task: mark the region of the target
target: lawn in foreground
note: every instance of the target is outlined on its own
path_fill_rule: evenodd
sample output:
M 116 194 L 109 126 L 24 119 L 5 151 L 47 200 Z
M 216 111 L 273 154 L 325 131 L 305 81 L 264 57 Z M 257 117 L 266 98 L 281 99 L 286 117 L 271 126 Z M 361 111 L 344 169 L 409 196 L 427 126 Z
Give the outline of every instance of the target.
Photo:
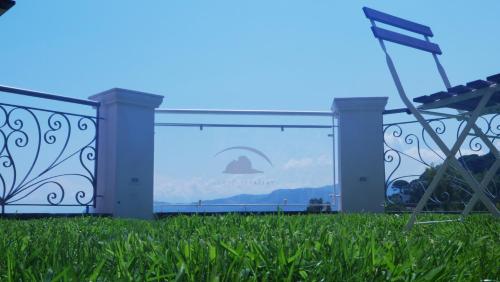
M 229 215 L 217 216 L 178 216 L 154 221 L 120 220 L 108 218 L 58 218 L 34 220 L 0 220 L 0 281 L 43 280 L 114 281 L 121 280 L 238 281 L 253 280 L 292 281 L 356 281 L 377 280 L 420 281 L 453 280 L 476 281 L 483 279 L 500 279 L 500 222 L 489 215 L 474 215 L 461 222 L 417 226 L 410 232 L 402 231 L 408 217 L 397 215 L 340 215 L 306 215 L 296 216 L 278 215 L 256 216 Z M 446 217 L 433 215 L 433 219 Z

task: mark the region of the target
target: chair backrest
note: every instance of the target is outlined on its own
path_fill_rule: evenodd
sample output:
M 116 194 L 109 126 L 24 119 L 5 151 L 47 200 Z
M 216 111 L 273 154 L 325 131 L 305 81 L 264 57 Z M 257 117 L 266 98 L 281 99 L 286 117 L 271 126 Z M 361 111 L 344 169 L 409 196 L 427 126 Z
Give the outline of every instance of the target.
M 386 54 L 389 67 L 399 91 L 402 86 L 396 73 L 395 68 L 385 46 L 384 41 L 388 41 L 394 43 L 421 50 L 432 54 L 439 72 L 446 88 L 450 88 L 451 86 L 445 71 L 438 59 L 437 55 L 441 55 L 442 52 L 438 44 L 430 42 L 429 38 L 434 35 L 430 27 L 404 19 L 379 11 L 367 7 L 363 7 L 364 14 L 369 19 L 372 24 L 371 28 L 374 36 L 379 40 L 382 48 Z M 377 22 L 385 24 L 421 35 L 424 39 L 421 39 L 375 26 Z
M 364 7 L 363 10 L 367 18 L 369 18 L 372 22 L 372 29 L 374 36 L 382 40 L 385 40 L 429 52 L 435 54 L 442 54 L 440 48 L 437 44 L 429 42 L 427 38 L 433 36 L 432 30 L 427 26 L 410 21 L 381 12 L 370 8 Z M 416 38 L 395 32 L 375 26 L 375 22 L 379 22 L 409 31 L 423 35 L 426 40 Z

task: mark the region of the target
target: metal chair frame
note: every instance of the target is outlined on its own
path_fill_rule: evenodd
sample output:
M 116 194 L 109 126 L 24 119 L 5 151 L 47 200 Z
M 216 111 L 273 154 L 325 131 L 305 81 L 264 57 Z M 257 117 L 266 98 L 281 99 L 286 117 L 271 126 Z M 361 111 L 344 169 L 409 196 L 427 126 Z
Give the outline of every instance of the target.
M 493 178 L 500 167 L 500 154 L 498 150 L 485 134 L 476 124 L 477 119 L 482 115 L 492 112 L 499 112 L 499 107 L 487 107 L 488 103 L 493 95 L 500 90 L 500 83 L 493 84 L 487 87 L 416 107 L 407 96 L 393 62 L 386 48 L 385 41 L 396 43 L 431 53 L 433 57 L 442 80 L 447 89 L 452 88 L 446 73 L 437 55 L 443 54 L 438 45 L 433 43 L 428 39 L 434 35 L 429 27 L 365 7 L 363 9 L 366 16 L 371 22 L 374 35 L 379 41 L 380 45 L 386 56 L 386 61 L 400 97 L 407 108 L 446 156 L 444 161 L 415 208 L 406 226 L 409 231 L 415 224 L 424 223 L 433 223 L 437 221 L 417 222 L 416 217 L 423 209 L 442 178 L 445 174 L 448 167 L 456 169 L 461 175 L 474 192 L 473 196 L 467 204 L 463 211 L 460 220 L 471 212 L 476 203 L 480 200 L 494 216 L 499 217 L 500 213 L 493 203 L 486 195 L 484 190 Z M 471 130 L 481 139 L 493 154 L 496 159 L 485 175 L 480 183 L 474 178 L 472 174 L 463 167 L 455 156 Z M 423 114 L 445 117 L 453 117 L 457 119 L 466 121 L 465 127 L 458 136 L 456 141 L 450 149 L 426 121 Z M 458 110 L 456 115 L 433 111 L 440 108 L 447 108 L 451 105 L 471 99 L 471 97 L 480 98 L 479 102 L 473 111 Z M 377 27 L 375 22 L 380 22 L 394 27 L 403 29 L 423 35 L 424 40 L 419 39 L 384 29 Z

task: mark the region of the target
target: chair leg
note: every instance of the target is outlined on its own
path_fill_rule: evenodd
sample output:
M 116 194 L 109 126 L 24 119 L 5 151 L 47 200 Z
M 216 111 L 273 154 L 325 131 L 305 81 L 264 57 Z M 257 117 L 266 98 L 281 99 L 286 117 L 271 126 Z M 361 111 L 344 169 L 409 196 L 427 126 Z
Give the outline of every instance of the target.
M 413 226 L 416 220 L 416 217 L 418 213 L 420 213 L 426 204 L 428 200 L 434 191 L 436 189 L 439 182 L 444 175 L 446 171 L 448 166 L 449 160 L 447 159 L 438 170 L 436 174 L 433 178 L 431 182 L 425 191 L 425 192 L 419 201 L 416 208 L 414 210 L 406 226 L 406 230 L 410 230 Z
M 494 216 L 498 217 L 500 216 L 500 212 L 498 210 L 489 198 L 484 194 L 483 190 L 483 186 L 477 182 L 474 178 L 469 175 L 465 169 L 460 164 L 457 159 L 453 158 L 450 159 L 452 163 L 458 170 L 462 175 L 464 179 L 471 188 L 473 189 L 479 200 L 481 200 L 483 203 L 487 208 Z
M 481 187 L 486 190 L 487 185 L 491 182 L 497 171 L 500 167 L 500 154 L 497 149 L 486 136 L 482 130 L 475 124 L 473 128 L 477 136 L 479 136 L 486 145 L 494 155 L 496 159 L 481 181 Z M 472 210 L 476 204 L 479 198 L 477 194 L 475 193 L 469 202 L 466 206 L 462 214 L 463 217 L 467 216 Z
M 496 173 L 500 167 L 500 159 L 497 159 L 493 164 L 491 168 L 488 171 L 481 182 L 481 187 L 485 188 L 492 180 Z M 472 210 L 477 203 L 478 199 L 479 201 L 479 196 L 475 192 L 473 196 L 467 204 L 462 214 L 463 217 L 467 216 Z

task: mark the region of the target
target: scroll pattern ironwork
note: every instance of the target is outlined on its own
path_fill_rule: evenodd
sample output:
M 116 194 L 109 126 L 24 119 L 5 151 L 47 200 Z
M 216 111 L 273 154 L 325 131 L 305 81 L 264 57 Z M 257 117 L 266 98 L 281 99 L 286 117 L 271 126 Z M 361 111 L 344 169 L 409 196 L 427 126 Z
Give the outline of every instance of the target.
M 422 127 L 415 121 L 385 124 L 383 129 L 384 137 L 384 160 L 386 164 L 386 179 L 385 184 L 387 204 L 394 204 L 404 202 L 401 195 L 397 197 L 391 197 L 391 193 L 398 189 L 400 194 L 404 185 L 409 190 L 419 190 L 422 195 L 425 191 L 428 184 L 422 177 L 422 173 L 427 169 L 438 165 L 444 160 L 445 156 L 434 143 Z M 449 118 L 428 119 L 429 124 L 438 135 L 455 140 L 466 125 L 465 121 L 459 121 Z M 476 123 L 497 148 L 500 140 L 500 114 L 492 114 L 480 118 Z M 459 150 L 458 157 L 466 157 L 473 154 L 480 155 L 488 151 L 485 145 L 477 135 L 470 135 Z M 460 201 L 464 205 L 473 194 L 462 179 L 452 169 L 447 175 L 451 188 L 458 190 L 465 198 Z M 433 195 L 430 200 L 431 205 L 440 206 L 451 200 L 448 192 L 443 192 Z M 500 198 L 500 187 L 495 187 L 499 184 L 492 181 L 485 191 L 488 196 L 498 202 Z M 466 162 L 462 160 L 462 165 L 470 171 Z M 404 205 L 411 206 L 417 203 L 405 202 Z
M 0 201 L 1 213 L 5 213 L 8 206 L 74 206 L 89 207 L 95 205 L 96 178 L 95 174 L 97 118 L 95 117 L 8 104 L 0 103 Z

